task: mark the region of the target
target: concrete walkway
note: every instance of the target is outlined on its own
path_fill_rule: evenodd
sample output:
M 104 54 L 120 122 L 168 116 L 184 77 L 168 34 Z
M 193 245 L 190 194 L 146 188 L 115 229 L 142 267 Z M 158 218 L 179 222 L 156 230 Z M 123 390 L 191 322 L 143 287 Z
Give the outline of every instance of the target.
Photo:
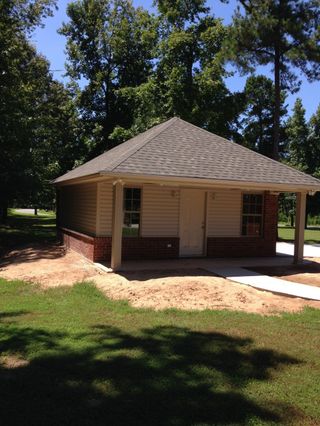
M 276 249 L 278 255 L 284 255 L 293 256 L 294 254 L 294 245 L 293 243 L 281 242 L 277 242 Z M 320 258 L 320 244 L 305 244 L 304 247 L 304 256 L 307 257 L 315 257 Z
M 25 208 L 18 208 L 14 209 L 14 211 L 20 214 L 25 214 L 29 215 L 30 214 L 34 214 L 34 209 L 27 208 L 23 209 Z
M 320 300 L 320 288 L 318 287 L 292 282 L 260 274 L 241 267 L 210 267 L 206 269 L 215 274 L 223 277 L 229 280 L 254 287 L 261 290 L 265 290 L 277 293 L 314 300 Z

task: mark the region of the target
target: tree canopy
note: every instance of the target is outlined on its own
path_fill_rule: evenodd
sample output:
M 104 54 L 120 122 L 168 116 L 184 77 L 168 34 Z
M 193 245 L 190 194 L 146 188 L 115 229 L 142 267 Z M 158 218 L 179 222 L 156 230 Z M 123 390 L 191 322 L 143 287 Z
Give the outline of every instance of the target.
M 274 111 L 274 86 L 272 80 L 262 75 L 251 76 L 247 79 L 244 91 L 245 99 L 245 109 L 243 113 L 242 126 L 242 134 L 244 143 L 250 148 L 264 155 L 271 157 L 273 156 L 273 133 Z M 284 104 L 286 95 L 282 92 L 281 103 L 281 113 L 280 111 L 281 121 L 280 145 L 282 153 L 284 150 L 284 120 L 287 110 Z
M 64 155 L 59 152 L 55 144 L 61 129 L 58 123 L 64 113 L 64 106 L 70 101 L 61 83 L 54 81 L 49 70 L 49 63 L 42 55 L 38 54 L 29 41 L 28 37 L 33 28 L 40 23 L 42 18 L 51 13 L 54 2 L 47 0 L 32 1 L 22 0 L 6 0 L 0 4 L 0 44 L 2 53 L 0 57 L 0 148 L 1 152 L 0 173 L 0 202 L 2 218 L 5 219 L 7 207 L 15 199 L 22 199 L 26 202 L 32 203 L 41 198 L 44 192 L 48 193 L 48 180 L 53 178 L 57 171 L 63 171 L 63 167 L 59 166 L 54 170 L 53 164 L 60 163 Z M 68 136 L 68 144 L 72 143 L 75 134 L 71 131 Z M 64 122 L 64 131 L 68 131 L 69 126 Z M 52 190 L 49 198 L 52 205 Z M 64 100 L 60 96 L 64 91 Z M 75 164 L 73 160 L 70 166 Z
M 274 108 L 273 139 L 273 157 L 278 160 L 280 133 L 281 91 L 295 92 L 299 87 L 301 80 L 294 70 L 297 69 L 311 81 L 320 78 L 320 51 L 319 36 L 320 4 L 319 0 L 238 0 L 239 5 L 234 15 L 232 24 L 230 28 L 230 35 L 226 40 L 226 56 L 231 60 L 244 72 L 254 72 L 256 65 L 271 65 L 274 76 Z
M 126 128 L 130 127 L 132 123 L 132 113 L 131 106 L 119 92 L 123 88 L 135 88 L 146 82 L 152 70 L 153 51 L 156 39 L 156 34 L 155 18 L 142 8 L 135 8 L 129 0 L 82 0 L 69 3 L 67 10 L 70 21 L 62 26 L 60 32 L 67 37 L 67 55 L 68 59 L 67 72 L 75 87 L 75 100 L 80 112 L 83 125 L 85 142 L 88 148 L 89 156 L 93 156 L 113 146 L 113 141 L 110 136 L 117 125 Z
M 228 26 L 216 18 L 204 0 L 154 0 L 155 13 L 134 6 L 131 0 L 72 0 L 67 7 L 68 21 L 61 26 L 60 33 L 65 36 L 67 57 L 66 72 L 67 82 L 62 83 L 54 79 L 47 59 L 37 51 L 29 40 L 35 28 L 42 25 L 44 18 L 53 14 L 55 9 L 55 0 L 3 0 L 0 4 L 0 148 L 1 152 L 0 173 L 0 204 L 3 218 L 8 204 L 15 203 L 48 206 L 55 198 L 49 182 L 55 177 L 162 121 L 176 115 L 206 129 L 319 177 L 320 173 L 320 107 L 308 121 L 302 101 L 298 99 L 289 118 L 286 103 L 286 94 L 298 92 L 301 72 L 310 80 L 320 79 L 320 0 L 239 0 L 232 23 Z M 230 61 L 244 74 L 248 74 L 244 90 L 233 93 L 227 86 L 227 78 L 232 74 L 228 65 Z M 272 67 L 273 78 L 255 74 L 257 65 Z

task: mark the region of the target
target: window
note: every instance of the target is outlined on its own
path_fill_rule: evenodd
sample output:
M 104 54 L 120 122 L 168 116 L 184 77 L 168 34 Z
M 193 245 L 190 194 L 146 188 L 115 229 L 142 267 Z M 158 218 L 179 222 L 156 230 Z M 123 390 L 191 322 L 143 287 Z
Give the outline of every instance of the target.
M 141 188 L 124 188 L 124 213 L 123 232 L 123 236 L 139 236 L 140 218 L 141 196 Z
M 263 214 L 263 198 L 262 194 L 243 194 L 242 219 L 242 236 L 261 236 L 262 232 Z

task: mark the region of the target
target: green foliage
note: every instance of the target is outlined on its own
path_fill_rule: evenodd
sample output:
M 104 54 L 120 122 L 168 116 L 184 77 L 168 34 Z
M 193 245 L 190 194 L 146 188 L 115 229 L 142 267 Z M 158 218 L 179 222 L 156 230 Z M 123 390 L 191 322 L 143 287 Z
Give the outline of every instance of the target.
M 228 38 L 233 60 L 240 66 L 243 71 L 249 71 L 253 72 L 256 65 L 265 65 L 270 64 L 274 66 L 276 59 L 280 60 L 281 84 L 282 90 L 296 91 L 299 85 L 299 77 L 292 71 L 292 66 L 301 69 L 311 81 L 320 77 L 320 57 L 318 25 L 320 11 L 319 10 L 319 0 L 239 0 L 240 7 L 236 11 L 231 29 L 232 38 Z
M 309 215 L 308 218 L 308 225 L 313 226 L 318 226 L 319 228 L 320 222 L 320 215 Z M 320 240 L 320 235 L 319 237 L 319 242 Z
M 278 220 L 279 222 L 283 222 L 290 223 L 291 226 L 294 226 L 294 222 L 296 209 L 296 195 L 293 193 L 282 193 L 280 194 L 279 195 L 278 201 L 279 207 L 279 216 Z
M 298 68 L 311 81 L 320 78 L 320 55 L 318 22 L 320 18 L 319 0 L 239 0 L 239 6 L 234 16 L 229 36 L 226 38 L 225 47 L 226 56 L 236 64 L 242 72 L 254 72 L 256 65 L 271 65 L 274 73 L 274 140 L 273 155 L 277 160 L 280 136 L 281 90 L 294 92 L 298 90 L 300 83 L 298 76 L 294 72 L 294 68 Z
M 243 132 L 242 132 L 245 145 L 264 155 L 272 157 L 273 151 L 273 134 L 274 112 L 274 86 L 272 80 L 264 76 L 251 76 L 247 79 L 244 91 L 246 104 L 245 110 L 243 114 L 242 124 Z M 287 111 L 284 105 L 285 99 L 285 95 L 283 92 L 281 100 L 281 117 L 284 117 Z M 281 147 L 283 151 L 284 129 L 284 123 L 282 123 L 281 132 Z
M 293 114 L 289 119 L 286 126 L 286 130 L 288 141 L 288 152 L 289 160 L 290 164 L 303 171 L 309 171 L 308 165 L 310 158 L 308 139 L 308 135 L 309 131 L 307 123 L 305 117 L 305 110 L 302 104 L 302 100 L 299 98 L 297 98 L 293 110 Z
M 220 20 L 214 17 L 204 0 L 155 0 L 156 17 L 140 7 L 134 7 L 130 0 L 79 0 L 69 3 L 67 12 L 69 19 L 59 31 L 66 36 L 68 61 L 67 70 L 70 80 L 67 88 L 52 78 L 48 62 L 29 42 L 30 34 L 54 8 L 55 0 L 3 0 L 0 4 L 0 149 L 2 155 L 0 165 L 0 208 L 4 217 L 8 203 L 52 207 L 54 194 L 49 181 L 94 156 L 175 115 L 206 129 L 241 143 L 261 153 L 274 156 L 279 144 L 285 162 L 320 177 L 320 108 L 307 124 L 301 102 L 297 101 L 293 115 L 287 123 L 286 145 L 283 144 L 283 117 L 287 113 L 284 105 L 286 90 L 295 91 L 299 86 L 299 79 L 294 73 L 294 68 L 300 69 L 311 80 L 320 77 L 318 34 L 316 27 L 319 16 L 319 1 L 259 0 L 241 0 L 231 28 L 226 28 Z M 260 76 L 249 76 L 244 93 L 230 93 L 224 81 L 229 75 L 223 63 L 223 54 L 227 48 L 229 60 L 237 64 L 243 72 L 252 72 L 257 64 L 273 65 L 275 74 L 275 82 Z M 318 214 L 317 199 L 308 200 L 309 214 Z
M 234 129 L 233 127 L 242 105 L 240 94 L 232 95 L 226 87 L 223 78 L 227 75 L 220 60 L 219 54 L 227 34 L 226 29 L 220 20 L 214 18 L 204 6 L 204 2 L 198 1 L 192 1 L 188 3 L 188 11 L 184 10 L 186 3 L 182 1 L 174 2 L 156 2 L 160 13 L 159 19 L 160 23 L 160 37 L 158 47 L 158 61 L 154 79 L 158 92 L 158 100 L 160 104 L 160 115 L 167 117 L 176 115 L 193 123 L 224 136 L 230 137 Z
M 76 104 L 79 109 L 88 148 L 89 156 L 93 156 L 113 146 L 118 140 L 117 132 L 111 139 L 110 137 L 116 126 L 126 128 L 131 126 L 133 113 L 130 102 L 119 92 L 124 88 L 135 88 L 146 82 L 152 68 L 153 50 L 156 38 L 155 18 L 141 8 L 134 8 L 129 0 L 84 0 L 70 3 L 67 9 L 67 13 L 70 20 L 62 26 L 60 32 L 67 37 L 67 51 L 68 59 L 67 72 L 76 88 L 75 98 Z
M 300 99 L 298 98 L 294 106 L 293 113 L 286 125 L 286 130 L 288 151 L 286 160 L 288 164 L 300 170 L 316 177 L 320 177 L 320 120 L 320 107 L 310 119 L 308 123 L 305 118 L 305 110 Z M 319 214 L 320 199 L 320 195 L 318 192 L 316 195 L 307 197 L 307 215 L 315 216 Z
M 67 38 L 68 72 L 74 83 L 85 85 L 81 89 L 78 84 L 76 101 L 79 108 L 87 137 L 89 158 L 111 147 L 167 118 L 177 115 L 198 125 L 226 136 L 232 136 L 235 131 L 235 123 L 243 104 L 241 94 L 232 95 L 226 88 L 223 77 L 227 75 L 222 66 L 219 55 L 226 31 L 220 20 L 214 19 L 202 0 L 169 2 L 165 1 L 155 2 L 160 15 L 156 18 L 140 8 L 135 9 L 129 1 L 106 1 L 88 0 L 70 4 L 68 8 L 69 22 L 63 25 L 61 31 Z
M 307 145 L 306 162 L 309 172 L 313 174 L 315 177 L 320 178 L 320 104 L 317 111 L 312 115 L 308 124 L 308 131 L 309 129 L 306 145 Z
M 210 9 L 205 5 L 206 1 L 204 0 L 157 0 L 155 3 L 161 16 L 165 16 L 167 23 L 172 26 L 176 28 L 184 29 L 186 22 L 194 22 L 198 19 L 201 14 L 208 14 Z
M 8 35 L 13 36 L 15 32 L 24 33 L 29 33 L 36 27 L 42 24 L 42 19 L 48 16 L 53 16 L 52 8 L 56 5 L 56 0 L 1 0 L 0 7 L 1 37 L 6 31 Z M 1 43 L 5 43 L 5 39 L 1 38 Z M 8 44 L 14 40 L 8 39 Z M 8 51 L 4 52 L 8 54 Z
M 21 200 L 25 204 L 52 204 L 53 192 L 48 186 L 48 181 L 74 164 L 74 151 L 69 149 L 73 143 L 75 136 L 75 124 L 76 118 L 74 106 L 70 104 L 70 99 L 68 94 L 61 83 L 54 81 L 49 70 L 49 63 L 43 56 L 37 53 L 35 49 L 30 43 L 28 37 L 35 25 L 39 25 L 42 17 L 50 13 L 53 2 L 48 0 L 30 1 L 17 1 L 3 1 L 0 6 L 0 45 L 2 53 L 0 59 L 0 148 L 2 156 L 0 166 L 0 204 L 3 219 L 5 219 L 7 205 L 15 200 Z M 62 148 L 67 148 L 63 153 Z

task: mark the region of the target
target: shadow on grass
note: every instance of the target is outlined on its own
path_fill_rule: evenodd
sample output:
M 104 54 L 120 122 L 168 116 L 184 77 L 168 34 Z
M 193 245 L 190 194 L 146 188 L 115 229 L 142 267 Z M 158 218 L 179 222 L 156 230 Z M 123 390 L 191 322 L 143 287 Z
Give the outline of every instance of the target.
M 19 310 L 17 311 L 12 311 L 4 312 L 0 312 L 0 322 L 3 322 L 7 320 L 12 322 L 14 318 L 24 315 L 28 314 L 28 311 L 24 310 Z
M 0 417 L 3 425 L 166 425 L 221 424 L 246 424 L 250 421 L 294 424 L 294 410 L 272 399 L 258 404 L 243 394 L 244 388 L 249 382 L 271 380 L 274 372 L 299 361 L 288 356 L 269 350 L 253 349 L 251 339 L 231 337 L 225 334 L 196 332 L 185 328 L 169 326 L 142 329 L 138 334 L 124 333 L 120 329 L 101 326 L 94 327 L 91 332 L 73 335 L 25 327 L 7 326 L 7 322 L 0 327 L 1 352 L 27 358 L 31 346 L 37 349 L 29 363 L 15 368 L 0 366 Z
M 14 248 L 33 242 L 53 242 L 56 238 L 56 225 L 54 217 L 36 217 L 13 215 L 9 216 L 6 224 L 0 224 L 0 255 L 2 255 Z

